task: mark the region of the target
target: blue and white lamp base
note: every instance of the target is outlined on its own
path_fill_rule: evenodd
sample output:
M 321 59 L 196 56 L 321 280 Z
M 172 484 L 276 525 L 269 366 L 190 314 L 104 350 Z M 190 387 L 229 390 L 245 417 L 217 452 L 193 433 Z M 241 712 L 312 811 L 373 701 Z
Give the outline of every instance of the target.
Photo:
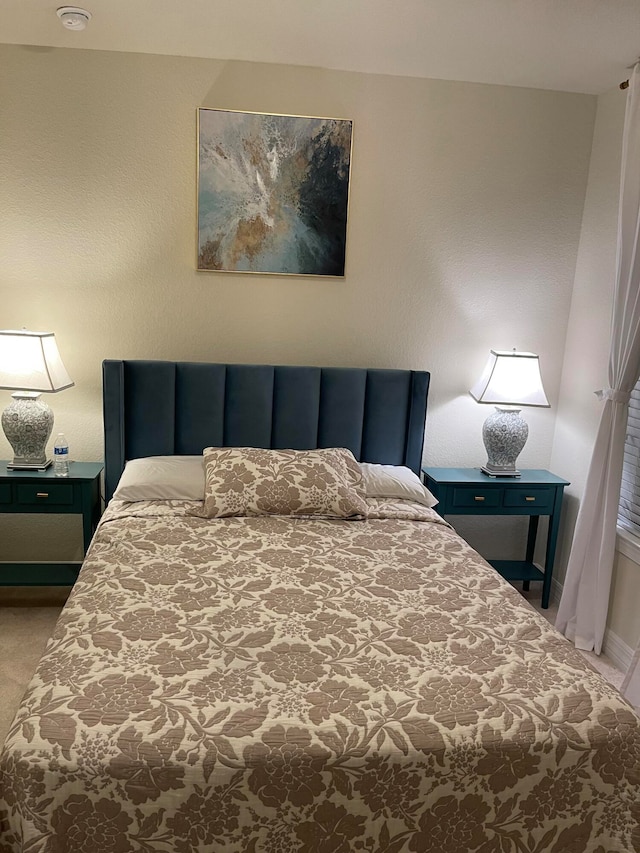
M 496 406 L 496 411 L 487 418 L 483 426 L 482 434 L 485 447 L 487 451 L 488 461 L 481 469 L 483 473 L 493 477 L 518 477 L 522 475 L 515 465 L 516 460 L 523 448 L 528 437 L 528 425 L 520 414 L 521 408 L 502 406 Z
M 40 393 L 21 391 L 12 394 L 12 401 L 3 412 L 1 420 L 4 432 L 14 451 L 14 460 L 7 465 L 8 470 L 45 470 L 52 464 L 52 460 L 46 458 L 46 445 L 51 434 L 54 421 L 53 411 L 40 397 Z

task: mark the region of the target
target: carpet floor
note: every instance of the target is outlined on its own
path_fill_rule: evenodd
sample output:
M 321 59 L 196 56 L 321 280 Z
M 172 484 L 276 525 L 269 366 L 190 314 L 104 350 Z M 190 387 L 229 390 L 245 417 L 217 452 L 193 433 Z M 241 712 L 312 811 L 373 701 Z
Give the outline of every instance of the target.
M 38 588 L 4 587 L 0 589 L 0 744 L 4 741 L 5 736 L 39 660 L 52 633 L 63 605 L 69 593 L 69 588 Z

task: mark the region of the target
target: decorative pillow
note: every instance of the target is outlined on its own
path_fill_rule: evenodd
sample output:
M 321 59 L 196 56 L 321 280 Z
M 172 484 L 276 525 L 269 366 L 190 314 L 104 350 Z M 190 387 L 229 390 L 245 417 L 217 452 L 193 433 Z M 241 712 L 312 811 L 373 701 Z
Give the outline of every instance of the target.
M 167 500 L 204 500 L 204 465 L 202 456 L 156 456 L 131 460 L 127 462 L 113 496 L 114 499 L 125 501 Z
M 305 451 L 249 448 L 208 448 L 204 450 L 205 472 L 205 498 L 202 510 L 193 510 L 191 514 L 207 518 L 255 515 L 319 516 L 334 518 L 350 518 L 366 516 L 367 509 L 360 467 L 350 451 L 338 447 Z
M 396 498 L 414 501 L 430 508 L 436 505 L 438 501 L 435 497 L 421 482 L 418 476 L 409 468 L 402 466 L 383 465 L 360 462 L 367 498 Z

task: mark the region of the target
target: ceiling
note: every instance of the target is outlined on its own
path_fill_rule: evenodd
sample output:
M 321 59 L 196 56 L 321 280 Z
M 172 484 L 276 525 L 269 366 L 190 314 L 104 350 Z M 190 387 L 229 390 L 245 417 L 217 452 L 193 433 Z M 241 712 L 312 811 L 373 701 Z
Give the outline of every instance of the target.
M 177 55 L 313 66 L 322 68 L 406 76 L 458 80 L 597 94 L 614 87 L 628 76 L 627 67 L 640 57 L 640 0 L 85 0 L 79 2 L 94 16 L 84 32 L 65 31 L 55 13 L 62 0 L 0 0 L 0 41 L 5 43 Z

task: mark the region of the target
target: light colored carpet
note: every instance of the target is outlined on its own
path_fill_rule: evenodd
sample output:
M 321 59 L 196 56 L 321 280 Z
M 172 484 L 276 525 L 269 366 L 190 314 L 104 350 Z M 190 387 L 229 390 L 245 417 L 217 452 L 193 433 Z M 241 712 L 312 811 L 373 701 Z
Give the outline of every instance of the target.
M 3 742 L 21 699 L 54 628 L 61 609 L 69 593 L 69 587 L 36 587 L 32 588 L 14 587 L 0 587 L 0 743 Z
M 5 587 L 0 589 L 0 741 L 2 743 L 18 707 L 23 694 L 53 630 L 61 609 L 69 593 L 69 588 L 17 588 Z M 584 652 L 584 656 L 606 679 L 619 689 L 624 676 L 605 655 L 598 656 Z M 539 593 L 534 589 L 526 596 L 534 607 L 553 624 L 557 611 L 555 606 L 543 611 L 539 605 Z

